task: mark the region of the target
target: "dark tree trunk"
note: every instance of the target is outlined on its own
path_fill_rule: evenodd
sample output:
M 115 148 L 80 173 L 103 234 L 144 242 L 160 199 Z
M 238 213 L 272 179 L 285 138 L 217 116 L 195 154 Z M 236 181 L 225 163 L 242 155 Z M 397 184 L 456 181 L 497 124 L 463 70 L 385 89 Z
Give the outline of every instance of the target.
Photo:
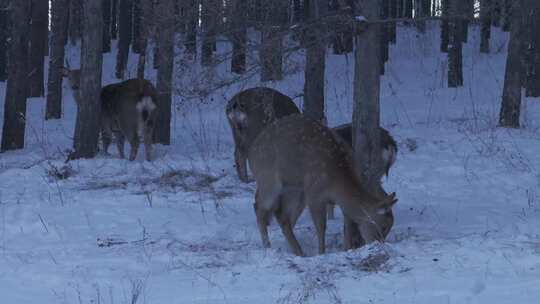
M 129 49 L 132 38 L 132 16 L 133 0 L 120 0 L 119 5 L 119 34 L 118 49 L 116 67 L 116 78 L 120 79 L 124 79 L 124 76 L 127 65 L 129 53 Z
M 158 20 L 159 42 L 160 51 L 159 66 L 157 76 L 157 102 L 158 100 L 157 111 L 158 111 L 154 133 L 155 142 L 166 145 L 170 145 L 170 127 L 171 117 L 172 95 L 173 58 L 174 16 L 174 0 L 160 0 L 157 9 L 158 15 L 162 17 Z
M 449 15 L 449 1 L 452 1 L 450 0 L 441 0 L 441 7 L 443 19 L 441 22 L 441 43 L 440 48 L 441 52 L 447 53 L 448 51 L 449 40 L 450 32 L 450 26 L 449 22 L 447 18 Z
M 80 100 L 78 107 L 74 138 L 74 150 L 69 159 L 88 158 L 92 158 L 97 154 L 98 148 L 98 138 L 100 127 L 100 118 L 101 104 L 100 99 L 102 68 L 102 48 L 103 22 L 102 1 L 84 1 L 82 16 L 82 22 L 84 30 L 82 38 L 81 58 Z
M 283 78 L 282 66 L 283 48 L 282 43 L 283 35 L 281 32 L 281 27 L 287 22 L 286 5 L 285 7 L 286 1 L 282 0 L 276 0 L 278 1 L 265 2 L 262 7 L 262 15 L 263 25 L 261 31 L 261 45 L 259 53 L 261 64 L 261 81 L 280 80 Z
M 111 32 L 111 39 L 117 39 L 118 33 L 118 5 L 119 0 L 111 0 L 111 28 L 110 26 Z
M 511 16 L 513 12 L 512 7 L 514 2 L 518 1 L 522 1 L 520 0 L 500 0 L 502 3 L 502 9 L 503 13 L 502 18 L 503 28 L 502 26 L 503 31 L 507 32 L 510 31 L 512 16 Z
M 64 59 L 64 47 L 66 39 L 66 33 L 65 28 L 67 27 L 68 17 L 68 4 L 69 0 L 53 0 L 51 10 L 51 54 L 49 60 L 48 83 L 46 111 L 45 119 L 60 119 L 62 112 L 62 71 Z
M 462 55 L 463 33 L 462 25 L 463 26 L 462 18 L 455 17 L 450 19 L 449 26 L 449 37 L 448 64 L 448 87 L 458 87 L 463 86 Z M 457 16 L 460 8 L 463 3 L 461 0 L 448 0 L 451 2 L 449 12 L 451 16 Z
M 212 64 L 213 60 L 213 56 L 215 40 L 216 28 L 216 11 L 215 13 L 216 5 L 215 0 L 202 0 L 202 7 L 201 20 L 202 34 L 201 61 L 202 66 L 208 66 Z
M 404 5 L 403 8 L 404 12 L 403 14 L 404 18 L 411 19 L 413 18 L 413 0 L 402 0 L 404 1 Z
M 70 5 L 69 20 L 69 37 L 72 45 L 75 45 L 76 43 L 81 37 L 82 26 L 81 21 L 82 0 L 70 0 L 69 7 Z
M 325 67 L 326 41 L 324 31 L 316 25 L 309 28 L 309 31 L 304 39 L 307 46 L 305 72 L 304 97 L 304 115 L 311 119 L 325 123 L 325 117 L 324 109 Z M 326 5 L 328 2 L 324 0 L 313 0 L 308 2 L 309 8 L 308 22 L 317 20 L 326 13 Z
M 370 25 L 366 30 L 356 37 L 355 62 L 353 117 L 353 146 L 355 165 L 359 176 L 365 189 L 377 189 L 384 171 L 381 165 L 380 128 L 380 106 L 379 102 L 380 98 L 380 45 L 371 41 L 378 41 L 381 25 Z M 380 3 L 376 0 L 366 0 L 365 3 L 363 14 L 368 20 L 377 18 L 380 11 Z
M 523 24 L 522 20 L 523 4 L 522 0 L 514 1 L 512 12 L 510 39 L 508 46 L 508 52 L 506 64 L 505 76 L 499 122 L 501 127 L 519 128 L 520 124 L 520 113 L 522 89 L 523 63 L 522 59 L 523 53 Z
M 133 0 L 133 6 L 132 10 L 133 14 L 132 19 L 133 26 L 132 39 L 132 49 L 134 53 L 138 54 L 141 52 L 142 44 L 141 46 L 142 40 L 142 34 L 141 27 L 142 13 L 141 0 Z
M 197 28 L 198 12 L 198 8 L 197 4 L 195 0 L 187 0 L 188 4 L 186 8 L 186 16 L 187 20 L 186 31 L 186 38 L 185 43 L 186 53 L 190 54 L 193 58 L 196 57 L 197 51 Z
M 528 39 L 526 62 L 527 68 L 526 91 L 526 96 L 531 97 L 540 97 L 540 2 L 536 0 L 528 0 L 527 3 L 528 11 L 527 9 L 528 14 L 527 19 Z
M 231 70 L 233 73 L 242 74 L 246 71 L 246 53 L 247 33 L 246 14 L 247 8 L 245 4 L 245 0 L 233 0 L 233 8 L 231 13 L 232 17 L 232 39 L 233 47 L 231 63 Z
M 108 54 L 111 50 L 111 1 L 113 0 L 102 0 L 103 16 L 103 52 Z
M 48 2 L 43 0 L 32 0 L 31 8 L 32 14 L 30 34 L 30 45 L 29 84 L 28 97 L 39 97 L 44 96 L 44 72 L 45 50 L 46 41 L 48 40 Z
M 499 27 L 501 23 L 502 8 L 501 4 L 503 0 L 490 0 L 491 8 L 490 7 L 491 13 L 492 25 L 496 27 Z
M 5 96 L 4 111 L 4 118 L 2 136 L 2 140 L 0 150 L 2 152 L 9 150 L 21 149 L 24 148 L 26 112 L 26 102 L 28 83 L 28 66 L 29 42 L 27 33 L 30 31 L 30 0 L 19 0 L 11 2 L 11 22 L 12 26 L 11 31 L 11 40 L 9 54 L 9 59 L 8 78 Z
M 141 29 L 141 41 L 139 57 L 137 69 L 137 76 L 140 80 L 145 78 L 145 69 L 147 52 L 148 42 L 153 21 L 152 18 L 153 15 L 152 0 L 140 0 L 142 10 Z
M 380 49 L 381 53 L 380 58 L 381 59 L 380 64 L 381 64 L 380 69 L 381 75 L 384 75 L 385 71 L 385 64 L 389 58 L 389 33 L 388 24 L 384 23 L 380 29 L 380 37 L 379 41 L 381 45 Z M 381 10 L 380 17 L 383 21 L 389 17 L 389 0 L 382 0 L 382 5 Z
M 426 24 L 425 20 L 421 20 L 427 15 L 425 9 L 425 4 L 426 0 L 415 0 L 415 19 L 420 19 L 415 21 L 415 24 L 419 32 L 424 33 L 425 33 L 426 29 Z
M 388 38 L 390 43 L 395 44 L 396 42 L 397 36 L 396 22 L 391 22 L 387 24 L 388 30 Z M 389 0 L 389 17 L 393 19 L 397 18 L 398 16 L 398 1 L 401 1 L 399 0 Z
M 489 44 L 491 33 L 491 25 L 492 23 L 491 16 L 493 0 L 481 0 L 480 4 L 481 4 L 480 12 L 481 26 L 481 34 L 480 53 L 490 53 L 490 42 Z
M 353 51 L 353 36 L 352 31 L 348 30 L 339 29 L 335 32 L 335 36 L 333 39 L 333 50 L 334 54 L 345 54 L 349 53 Z M 353 1 L 347 0 L 349 1 L 333 0 L 333 5 L 330 7 L 334 10 L 340 10 L 344 14 L 345 14 L 344 18 L 351 18 L 353 14 L 354 8 Z M 341 7 L 345 5 L 348 7 Z
M 9 0 L 1 0 L 0 5 L 2 9 L 0 9 L 0 81 L 4 81 L 7 80 L 8 74 L 8 59 L 9 45 L 8 41 L 10 34 L 10 17 L 9 10 L 3 8 L 7 8 L 9 4 Z

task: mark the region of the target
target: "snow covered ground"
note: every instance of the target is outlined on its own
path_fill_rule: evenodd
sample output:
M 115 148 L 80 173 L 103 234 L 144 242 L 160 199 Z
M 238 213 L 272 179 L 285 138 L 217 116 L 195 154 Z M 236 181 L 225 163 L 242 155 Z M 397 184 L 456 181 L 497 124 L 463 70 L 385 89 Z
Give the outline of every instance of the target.
M 76 107 L 67 88 L 64 93 L 64 119 L 44 122 L 44 99 L 29 99 L 25 150 L 0 154 L 0 303 L 392 303 L 539 303 L 540 293 L 540 100 L 525 100 L 522 130 L 496 128 L 504 75 L 506 34 L 494 32 L 491 44 L 495 54 L 481 55 L 478 51 L 478 28 L 471 30 L 470 42 L 464 49 L 465 88 L 446 89 L 446 55 L 438 53 L 438 29 L 419 37 L 414 30 L 401 29 L 382 83 L 382 121 L 399 143 L 398 160 L 385 183 L 387 191 L 395 191 L 400 199 L 394 209 L 396 222 L 387 242 L 348 252 L 341 251 L 341 217 L 328 223 L 328 254 L 317 256 L 315 231 L 306 212 L 296 227 L 296 235 L 310 257 L 300 258 L 291 254 L 277 224 L 269 230 L 273 248 L 266 250 L 261 246 L 252 205 L 255 184 L 240 184 L 232 164 L 233 141 L 224 116 L 224 104 L 242 86 L 256 85 L 255 78 L 196 102 L 177 96 L 172 125 L 172 146 L 158 146 L 154 162 L 120 160 L 113 149 L 113 156 L 74 161 L 64 168 L 65 150 L 71 147 Z M 330 126 L 351 120 L 353 57 L 327 55 L 327 110 Z M 303 87 L 302 71 L 271 85 L 291 96 L 299 96 Z M 114 54 L 105 56 L 104 82 L 113 82 Z M 188 72 L 177 77 L 180 84 L 192 77 Z M 76 62 L 74 49 L 70 50 L 74 66 Z M 69 171 L 70 177 L 62 179 L 63 171 Z M 4 92 L 5 83 L 0 83 L 0 92 Z

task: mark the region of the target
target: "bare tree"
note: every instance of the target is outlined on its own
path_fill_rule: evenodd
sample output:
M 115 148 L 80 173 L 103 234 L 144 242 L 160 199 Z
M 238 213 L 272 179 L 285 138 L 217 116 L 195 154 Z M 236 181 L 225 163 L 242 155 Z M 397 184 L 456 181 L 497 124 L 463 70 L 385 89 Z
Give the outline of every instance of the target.
M 132 49 L 134 53 L 139 54 L 141 50 L 142 46 L 142 20 L 143 16 L 142 5 L 142 0 L 133 0 L 132 17 Z
M 119 0 L 110 0 L 112 1 L 111 6 L 111 28 L 110 26 L 111 34 L 110 32 L 111 39 L 117 39 L 118 35 L 118 10 Z
M 9 150 L 20 149 L 24 147 L 25 130 L 27 89 L 28 79 L 28 51 L 29 42 L 27 33 L 30 31 L 30 0 L 20 0 L 11 2 L 11 39 L 9 54 L 9 62 L 7 88 L 6 88 L 4 108 L 4 117 L 2 139 L 0 150 L 2 152 Z
M 74 138 L 74 150 L 69 157 L 71 159 L 84 158 L 92 158 L 97 154 L 98 148 L 98 138 L 100 126 L 100 118 L 101 104 L 100 99 L 102 68 L 103 15 L 102 8 L 102 1 L 97 1 L 84 1 L 82 16 L 82 22 L 84 30 L 82 38 L 81 57 L 81 73 L 79 99 Z
M 118 47 L 116 67 L 116 78 L 120 79 L 124 79 L 126 69 L 128 60 L 130 44 L 132 40 L 132 24 L 133 0 L 120 0 L 119 5 L 119 32 Z
M 306 54 L 304 93 L 304 114 L 307 118 L 325 122 L 324 103 L 325 71 L 326 39 L 326 35 L 322 25 L 317 22 L 327 11 L 327 0 L 312 0 L 307 3 L 308 7 L 308 20 L 312 25 L 306 33 L 303 40 L 307 47 Z
M 29 84 L 28 97 L 39 97 L 44 96 L 44 65 L 46 46 L 48 42 L 48 1 L 38 0 L 32 0 L 31 11 L 30 48 Z
M 112 9 L 111 4 L 112 4 L 112 0 L 102 0 L 103 16 L 103 53 L 107 53 L 111 51 L 111 13 Z
M 527 0 L 528 13 L 527 18 L 528 41 L 526 58 L 527 66 L 526 96 L 535 97 L 540 97 L 540 1 L 532 0 Z
M 212 64 L 213 55 L 215 42 L 216 29 L 216 25 L 218 13 L 216 10 L 216 0 L 202 0 L 201 24 L 202 32 L 201 60 L 201 64 L 205 66 Z
M 0 81 L 5 81 L 8 76 L 8 56 L 9 45 L 8 41 L 10 34 L 9 32 L 10 30 L 9 10 L 7 9 L 9 5 L 9 0 L 0 0 Z
M 192 57 L 196 57 L 197 49 L 197 28 L 198 12 L 198 8 L 196 0 L 183 0 L 187 2 L 186 9 L 186 36 L 185 43 L 186 53 L 190 54 Z
M 489 40 L 490 40 L 491 32 L 492 19 L 491 19 L 493 7 L 492 6 L 492 0 L 481 0 L 480 4 L 481 6 L 480 10 L 481 28 L 481 34 L 480 53 L 489 53 L 490 49 Z
M 72 45 L 75 45 L 76 43 L 81 37 L 82 26 L 81 21 L 82 0 L 70 0 L 69 3 L 70 10 L 69 13 L 69 37 Z
M 144 80 L 144 76 L 146 60 L 148 41 L 150 38 L 151 29 L 153 25 L 153 17 L 154 17 L 152 4 L 152 0 L 140 0 L 141 7 L 142 11 L 141 25 L 140 46 L 140 50 L 138 64 L 137 73 L 137 77 Z
M 450 26 L 449 22 L 447 18 L 449 14 L 449 2 L 453 0 L 441 0 L 441 14 L 443 18 L 441 21 L 441 41 L 440 48 L 441 52 L 447 53 L 448 51 L 449 39 L 450 33 Z
M 519 128 L 520 124 L 520 112 L 522 92 L 523 76 L 523 63 L 522 59 L 523 53 L 523 20 L 522 20 L 524 5 L 524 0 L 517 0 L 512 4 L 511 19 L 511 25 L 510 40 L 508 46 L 508 53 L 507 57 L 504 83 L 502 100 L 499 119 L 499 123 L 501 127 Z
M 231 63 L 231 70 L 233 73 L 242 74 L 246 71 L 246 64 L 247 22 L 247 6 L 245 0 L 232 0 L 232 8 L 230 14 L 232 18 L 231 24 L 232 30 L 232 39 L 233 47 Z
M 358 173 L 366 189 L 378 189 L 383 172 L 381 157 L 380 136 L 380 59 L 380 44 L 372 41 L 378 41 L 381 29 L 379 24 L 374 23 L 369 25 L 366 30 L 356 37 L 355 62 L 353 117 L 353 127 L 354 159 Z M 362 13 L 368 20 L 377 20 L 381 9 L 379 0 L 365 0 Z
M 49 59 L 48 84 L 46 111 L 45 119 L 60 119 L 62 111 L 62 71 L 65 53 L 64 48 L 66 40 L 66 31 L 68 16 L 69 0 L 53 0 L 51 10 L 51 54 Z
M 167 145 L 170 145 L 170 127 L 171 117 L 172 95 L 173 55 L 173 48 L 174 26 L 175 22 L 174 17 L 174 0 L 160 0 L 157 7 L 157 14 L 160 16 L 158 21 L 159 43 L 160 52 L 159 65 L 157 76 L 157 116 L 154 134 L 155 142 Z
M 261 81 L 280 80 L 283 78 L 282 67 L 282 61 L 283 51 L 282 42 L 283 36 L 281 28 L 287 21 L 287 1 L 283 0 L 277 0 L 275 1 L 262 1 L 261 6 L 261 20 L 263 24 L 261 30 L 261 45 L 259 53 L 261 64 Z
M 463 31 L 462 27 L 464 23 L 460 17 L 460 11 L 463 7 L 463 0 L 447 0 L 450 2 L 449 7 L 449 13 L 451 17 L 449 23 L 449 40 L 448 63 L 448 87 L 456 87 L 463 86 L 462 56 L 463 35 Z

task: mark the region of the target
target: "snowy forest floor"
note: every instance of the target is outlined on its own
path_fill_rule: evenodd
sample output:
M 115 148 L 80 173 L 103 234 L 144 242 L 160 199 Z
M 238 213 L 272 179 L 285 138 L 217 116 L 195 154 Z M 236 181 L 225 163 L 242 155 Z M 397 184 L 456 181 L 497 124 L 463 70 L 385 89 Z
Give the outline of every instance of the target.
M 464 48 L 464 88 L 446 89 L 446 55 L 438 52 L 439 32 L 435 26 L 423 36 L 404 26 L 399 29 L 397 45 L 393 45 L 381 88 L 381 121 L 399 143 L 398 160 L 384 184 L 387 191 L 396 191 L 399 201 L 394 208 L 395 224 L 387 242 L 347 252 L 342 251 L 341 215 L 328 223 L 328 254 L 316 255 L 316 235 L 307 211 L 294 230 L 309 257 L 301 258 L 292 255 L 278 226 L 273 222 L 270 231 L 272 249 L 262 248 L 252 207 L 255 183 L 241 184 L 233 167 L 233 141 L 224 113 L 225 103 L 239 88 L 257 85 L 257 77 L 218 91 L 199 101 L 175 95 L 171 146 L 157 146 L 154 162 L 144 162 L 141 153 L 135 163 L 119 159 L 116 150 L 111 148 L 112 156 L 99 155 L 96 159 L 65 162 L 65 150 L 71 148 L 76 109 L 69 89 L 65 85 L 62 121 L 44 121 L 44 98 L 28 99 L 26 149 L 0 154 L 0 303 L 282 303 L 538 303 L 540 291 L 540 100 L 528 99 L 523 102 L 522 129 L 514 130 L 496 128 L 503 85 L 507 35 L 494 31 L 491 43 L 492 55 L 478 54 L 479 28 L 471 26 L 469 43 Z M 327 54 L 326 87 L 327 116 L 331 126 L 351 120 L 354 58 Z M 293 97 L 302 93 L 303 71 L 294 71 L 282 81 L 268 84 Z M 177 64 L 177 87 L 189 86 L 200 68 Z M 104 56 L 104 83 L 113 82 L 115 52 Z M 302 55 L 288 57 L 288 68 L 302 63 Z M 131 56 L 130 73 L 134 76 L 136 56 Z M 75 48 L 68 50 L 73 62 L 77 62 Z M 225 62 L 215 73 L 227 73 Z M 5 83 L 0 83 L 0 97 L 5 93 Z M 220 43 L 220 50 L 230 47 Z

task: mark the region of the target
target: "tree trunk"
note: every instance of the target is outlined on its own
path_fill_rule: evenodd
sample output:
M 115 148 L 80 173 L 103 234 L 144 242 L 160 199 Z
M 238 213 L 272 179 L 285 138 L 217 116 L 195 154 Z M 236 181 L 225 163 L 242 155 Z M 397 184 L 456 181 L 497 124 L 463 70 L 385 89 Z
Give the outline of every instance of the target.
M 490 49 L 490 45 L 489 42 L 491 34 L 491 26 L 492 22 L 491 18 L 492 6 L 492 0 L 481 0 L 480 4 L 481 6 L 480 10 L 481 28 L 481 34 L 480 53 L 489 53 Z
M 110 0 L 112 1 L 111 6 L 111 26 L 110 28 L 111 32 L 110 37 L 111 35 L 111 39 L 117 39 L 118 33 L 118 5 L 119 0 Z
M 160 0 L 157 9 L 158 14 L 160 18 L 158 21 L 159 43 L 160 58 L 159 59 L 159 66 L 157 76 L 157 101 L 158 99 L 157 112 L 158 110 L 154 135 L 155 142 L 166 145 L 170 145 L 170 128 L 171 116 L 172 94 L 173 58 L 174 17 L 174 0 Z
M 98 148 L 98 137 L 100 128 L 101 104 L 100 99 L 102 68 L 102 48 L 103 22 L 102 1 L 97 1 L 93 0 L 84 2 L 82 16 L 82 22 L 84 30 L 82 39 L 81 56 L 80 102 L 78 107 L 74 138 L 74 150 L 68 159 L 87 158 L 92 158 L 97 154 Z
M 66 39 L 66 30 L 68 19 L 68 4 L 69 0 L 53 0 L 51 10 L 51 54 L 49 60 L 48 82 L 47 99 L 45 119 L 60 119 L 62 111 L 62 71 L 64 60 L 64 47 Z
M 10 17 L 9 10 L 3 8 L 7 8 L 9 4 L 9 0 L 0 0 L 0 7 L 3 9 L 0 9 L 0 81 L 4 81 L 7 80 L 8 74 L 8 59 L 9 45 L 8 41 L 10 36 Z
M 391 22 L 387 25 L 388 29 L 388 33 L 389 37 L 388 38 L 390 43 L 395 44 L 396 44 L 397 37 L 397 33 L 396 22 Z M 398 17 L 398 0 L 389 0 L 389 17 L 393 19 L 394 19 Z
M 120 0 L 119 5 L 119 35 L 118 48 L 116 68 L 116 78 L 120 79 L 124 79 L 126 69 L 128 60 L 130 44 L 132 40 L 132 16 L 133 0 Z
M 187 30 L 185 44 L 186 52 L 195 59 L 197 52 L 197 28 L 198 12 L 198 8 L 197 4 L 195 0 L 187 0 L 189 4 L 186 9 L 186 17 L 187 19 L 186 32 Z
M 353 34 L 351 30 L 346 30 L 338 29 L 335 34 L 333 41 L 333 50 L 334 54 L 345 54 L 349 53 L 353 51 Z M 350 18 L 353 16 L 354 8 L 354 1 L 349 0 L 347 1 L 334 0 L 335 4 L 331 7 L 336 10 L 341 10 L 345 14 L 344 18 Z M 343 4 L 348 7 L 342 7 Z
M 102 0 L 103 16 L 103 53 L 109 53 L 111 50 L 111 1 L 113 0 Z
M 48 40 L 48 2 L 41 0 L 32 0 L 31 9 L 32 13 L 31 14 L 30 47 L 29 83 L 28 97 L 39 97 L 44 96 L 44 72 L 45 50 L 46 41 Z
M 283 78 L 282 65 L 282 60 L 283 52 L 281 27 L 287 22 L 286 6 L 284 6 L 284 0 L 276 0 L 278 1 L 265 2 L 262 5 L 262 21 L 263 25 L 261 31 L 261 46 L 259 52 L 261 67 L 261 81 L 280 80 Z
M 4 111 L 4 117 L 2 137 L 0 152 L 24 148 L 26 112 L 26 102 L 28 83 L 28 66 L 29 42 L 27 33 L 30 31 L 30 0 L 18 0 L 11 2 L 11 40 L 9 54 L 9 59 L 8 78 L 5 96 Z
M 381 45 L 380 49 L 381 53 L 380 58 L 380 70 L 382 76 L 385 72 L 385 64 L 389 58 L 389 33 L 388 24 L 384 23 L 380 28 L 380 37 L 379 42 Z M 389 0 L 383 0 L 380 14 L 380 17 L 383 21 L 389 17 Z M 425 23 L 424 25 L 424 32 L 425 30 Z
M 245 73 L 246 69 L 246 53 L 247 33 L 246 14 L 247 8 L 245 4 L 245 0 L 233 0 L 233 9 L 231 10 L 232 20 L 232 39 L 233 47 L 231 63 L 231 71 L 234 73 L 241 74 Z
M 76 45 L 77 40 L 81 39 L 81 30 L 82 32 L 81 20 L 82 0 L 70 0 L 69 7 L 70 5 L 69 20 L 69 37 L 72 45 Z
M 215 9 L 216 7 L 215 0 L 202 0 L 202 10 L 201 17 L 202 37 L 201 60 L 201 64 L 204 66 L 208 66 L 212 64 L 213 60 L 213 56 L 215 39 L 215 31 L 216 33 L 215 23 L 217 22 Z
M 132 31 L 133 29 L 132 37 L 132 49 L 135 54 L 140 54 L 142 46 L 142 32 L 141 27 L 142 13 L 143 15 L 141 4 L 141 0 L 133 0 L 132 17 Z
M 145 78 L 145 69 L 147 52 L 148 42 L 150 38 L 150 33 L 153 22 L 152 16 L 153 16 L 152 0 L 140 0 L 141 7 L 142 11 L 141 28 L 141 33 L 140 40 L 141 38 L 140 46 L 141 50 L 140 50 L 138 63 L 137 70 L 137 76 L 140 80 Z
M 366 30 L 356 37 L 354 84 L 353 94 L 354 98 L 353 107 L 353 149 L 356 171 L 364 188 L 369 192 L 379 195 L 383 192 L 380 186 L 380 180 L 384 172 L 382 165 L 380 139 L 380 59 L 380 44 L 371 41 L 378 41 L 381 29 L 379 24 L 370 24 Z M 380 12 L 380 2 L 376 0 L 365 0 L 363 14 L 368 20 L 376 19 Z
M 448 65 L 448 87 L 458 87 L 463 86 L 462 57 L 463 31 L 462 27 L 463 25 L 462 18 L 454 17 L 450 19 L 449 26 L 449 38 Z M 451 16 L 458 16 L 460 7 L 464 3 L 460 0 L 450 0 L 450 8 L 449 12 Z
M 426 14 L 424 2 L 427 0 L 415 0 L 415 19 L 420 19 L 420 20 L 416 20 L 415 22 L 417 29 L 420 33 L 425 33 L 426 29 L 426 24 L 425 20 L 421 20 L 422 18 L 426 17 Z
M 490 9 L 491 13 L 492 25 L 496 27 L 499 27 L 501 23 L 502 8 L 501 3 L 504 0 L 490 0 L 491 7 Z
M 523 4 L 522 0 L 514 1 L 512 12 L 512 19 L 510 36 L 506 66 L 502 101 L 499 120 L 500 127 L 520 128 L 520 113 L 522 89 L 523 62 L 522 60 L 523 32 L 522 14 L 523 10 L 522 6 Z
M 321 27 L 315 24 L 308 31 L 304 40 L 307 46 L 305 72 L 304 97 L 304 115 L 308 118 L 322 122 L 325 122 L 324 104 L 325 84 L 325 66 L 326 44 L 325 34 Z M 308 22 L 316 22 L 320 17 L 326 13 L 326 5 L 328 2 L 324 0 L 312 0 L 307 3 L 309 11 Z
M 540 2 L 536 0 L 528 0 L 527 4 L 528 10 L 527 24 L 528 32 L 527 64 L 526 97 L 540 97 Z
M 441 22 L 441 43 L 440 48 L 441 52 L 447 53 L 448 51 L 449 39 L 450 33 L 450 27 L 449 22 L 447 18 L 449 15 L 449 1 L 452 1 L 450 0 L 441 0 L 441 7 L 443 19 Z
M 404 2 L 404 7 L 403 5 L 404 12 L 403 14 L 404 18 L 411 19 L 413 18 L 413 0 L 403 0 Z
M 510 31 L 512 17 L 511 15 L 513 12 L 512 7 L 514 2 L 520 1 L 522 0 L 500 0 L 502 3 L 502 12 L 503 10 L 502 18 L 503 28 L 502 26 L 503 31 L 507 32 Z

